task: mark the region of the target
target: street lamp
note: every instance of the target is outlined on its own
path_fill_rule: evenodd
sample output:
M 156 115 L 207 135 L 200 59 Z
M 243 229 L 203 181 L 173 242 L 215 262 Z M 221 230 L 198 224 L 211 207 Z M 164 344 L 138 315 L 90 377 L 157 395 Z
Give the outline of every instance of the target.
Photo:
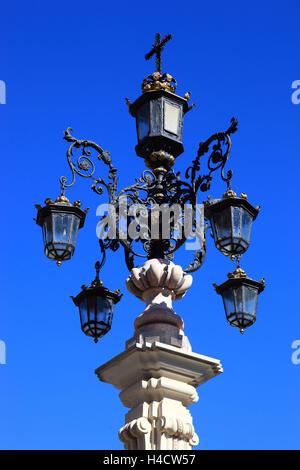
M 69 260 L 73 255 L 75 248 L 76 241 L 79 228 L 83 227 L 88 208 L 83 211 L 80 208 L 81 202 L 77 201 L 72 204 L 69 201 L 63 194 L 56 199 L 55 203 L 49 198 L 45 200 L 45 206 L 35 205 L 38 211 L 36 223 L 42 227 L 45 255 L 50 259 L 56 261 L 59 267 L 63 261 Z
M 67 159 L 73 177 L 69 185 L 65 176 L 60 177 L 61 195 L 54 203 L 48 199 L 45 207 L 38 206 L 37 224 L 43 229 L 45 255 L 59 264 L 70 259 L 74 252 L 78 229 L 83 227 L 87 210 L 82 211 L 78 201 L 71 205 L 65 194 L 66 189 L 74 185 L 76 175 L 93 180 L 91 189 L 99 195 L 107 192 L 110 211 L 109 219 L 114 224 L 108 224 L 106 215 L 102 217 L 99 224 L 101 235 L 100 245 L 102 250 L 117 251 L 120 247 L 124 249 L 126 266 L 133 273 L 139 260 L 144 261 L 158 259 L 163 273 L 159 278 L 157 287 L 162 287 L 170 275 L 164 269 L 164 263 L 170 263 L 176 252 L 193 233 L 199 244 L 192 261 L 183 270 L 184 274 L 194 272 L 202 266 L 206 252 L 206 228 L 203 222 L 204 218 L 209 221 L 216 247 L 225 255 L 238 258 L 249 248 L 252 225 L 259 212 L 259 206 L 255 208 L 248 201 L 245 192 L 239 198 L 231 188 L 233 172 L 229 170 L 225 175 L 224 170 L 231 148 L 231 135 L 237 131 L 237 120 L 233 117 L 227 130 L 213 134 L 209 139 L 200 143 L 197 155 L 185 172 L 185 181 L 172 168 L 176 159 L 183 151 L 182 136 L 184 115 L 194 107 L 189 105 L 190 91 L 182 97 L 174 93 L 178 84 L 172 76 L 161 71 L 161 53 L 166 43 L 172 38 L 168 34 L 162 41 L 158 33 L 152 50 L 144 57 L 148 60 L 156 54 L 156 71 L 142 81 L 142 95 L 132 103 L 126 98 L 130 113 L 136 120 L 138 144 L 135 148 L 138 156 L 144 159 L 147 168 L 135 182 L 123 189 L 118 189 L 117 169 L 113 166 L 110 154 L 93 141 L 79 140 L 72 135 L 72 128 L 65 129 L 64 138 L 70 145 L 67 151 Z M 83 285 L 82 291 L 73 299 L 80 312 L 81 326 L 84 333 L 97 339 L 110 330 L 114 306 L 121 298 L 117 291 L 111 292 L 103 287 L 99 277 L 100 264 L 96 264 L 97 275 L 90 288 Z M 254 323 L 256 315 L 257 296 L 263 289 L 262 284 L 252 280 L 237 270 L 230 279 L 215 289 L 222 295 L 227 318 L 230 324 L 243 329 Z M 215 171 L 220 171 L 221 179 L 228 185 L 222 199 L 209 198 L 204 203 L 204 212 L 200 210 L 198 202 L 199 192 L 206 192 L 210 189 Z M 108 167 L 108 180 L 95 177 L 95 165 L 92 158 L 92 153 Z M 141 298 L 141 290 L 147 282 L 157 278 L 151 266 L 148 281 L 137 280 L 137 285 L 133 288 L 136 295 Z M 200 162 L 208 154 L 207 171 L 200 175 Z M 121 220 L 125 213 L 126 219 L 125 232 Z M 181 210 L 187 206 L 191 209 L 188 213 Z M 75 155 L 76 151 L 82 151 L 76 161 Z M 166 222 L 169 230 L 168 236 L 165 229 Z M 197 217 L 200 211 L 200 223 Z
M 80 293 L 75 298 L 71 296 L 74 303 L 79 309 L 81 326 L 82 330 L 86 335 L 94 338 L 94 342 L 97 343 L 99 338 L 103 337 L 110 330 L 112 322 L 115 304 L 119 302 L 122 296 L 117 288 L 113 293 L 104 287 L 102 282 L 99 278 L 99 273 L 105 258 L 105 253 L 103 249 L 103 257 L 101 263 L 99 261 L 95 263 L 96 276 L 90 287 L 83 285 Z
M 252 325 L 256 320 L 256 316 L 258 296 L 265 288 L 265 282 L 263 278 L 260 282 L 253 280 L 246 275 L 245 271 L 238 267 L 233 273 L 228 273 L 228 280 L 222 284 L 218 286 L 214 284 L 216 292 L 222 296 L 227 320 L 230 325 L 239 328 L 241 333 L 243 333 L 244 329 Z
M 226 256 L 234 256 L 243 254 L 249 248 L 252 224 L 259 212 L 260 207 L 254 208 L 247 200 L 247 196 L 244 192 L 239 199 L 235 192 L 230 189 L 223 194 L 223 199 L 212 202 L 206 202 L 204 212 L 206 217 L 211 223 L 212 232 L 216 247 Z

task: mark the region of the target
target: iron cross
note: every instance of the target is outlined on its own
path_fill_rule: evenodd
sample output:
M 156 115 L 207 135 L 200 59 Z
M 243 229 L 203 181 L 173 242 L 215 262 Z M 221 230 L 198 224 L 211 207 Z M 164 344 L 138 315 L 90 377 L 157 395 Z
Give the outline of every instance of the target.
M 156 72 L 162 73 L 161 72 L 161 53 L 164 49 L 164 45 L 172 38 L 171 34 L 166 35 L 164 39 L 162 41 L 161 38 L 160 33 L 156 33 L 156 38 L 155 42 L 151 51 L 145 55 L 145 59 L 148 60 L 155 54 L 156 54 Z

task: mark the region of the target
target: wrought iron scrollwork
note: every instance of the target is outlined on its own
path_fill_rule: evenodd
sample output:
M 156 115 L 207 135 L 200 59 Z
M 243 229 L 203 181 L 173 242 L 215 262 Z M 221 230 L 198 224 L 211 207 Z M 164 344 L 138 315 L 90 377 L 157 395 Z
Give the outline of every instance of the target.
M 229 156 L 232 145 L 230 135 L 236 132 L 237 130 L 238 121 L 234 118 L 232 118 L 230 127 L 224 132 L 217 132 L 204 142 L 200 143 L 196 159 L 192 163 L 194 164 L 186 170 L 186 178 L 190 178 L 193 189 L 197 194 L 198 189 L 204 192 L 210 189 L 210 183 L 212 180 L 212 173 L 219 169 L 221 170 L 221 177 L 223 181 L 227 183 L 227 187 L 231 188 L 231 181 L 233 174 L 232 170 L 228 171 L 226 177 L 224 174 L 224 168 Z M 200 158 L 208 152 L 210 147 L 213 142 L 217 142 L 213 146 L 213 150 L 208 159 L 208 167 L 209 173 L 202 176 L 201 175 L 197 176 L 197 173 L 200 169 Z M 225 145 L 225 151 L 221 148 Z
M 69 126 L 64 132 L 64 140 L 71 143 L 67 151 L 67 160 L 72 173 L 72 179 L 71 183 L 67 184 L 67 179 L 64 175 L 60 177 L 61 189 L 61 193 L 65 194 L 65 189 L 73 186 L 75 182 L 75 174 L 85 178 L 92 178 L 95 172 L 95 165 L 90 157 L 93 154 L 89 148 L 94 149 L 97 153 L 97 158 L 105 163 L 109 168 L 108 178 L 112 182 L 106 183 L 103 178 L 93 178 L 94 182 L 92 189 L 98 194 L 103 194 L 103 187 L 105 187 L 108 193 L 110 202 L 114 201 L 117 188 L 117 169 L 112 164 L 112 162 L 109 151 L 104 151 L 97 143 L 87 140 L 79 140 L 72 136 L 73 129 Z M 74 150 L 82 149 L 82 154 L 77 159 L 76 163 L 73 162 L 72 157 L 74 157 Z
M 194 272 L 202 266 L 206 252 L 206 242 L 205 229 L 201 231 L 196 220 L 198 191 L 207 191 L 213 178 L 211 174 L 220 169 L 222 180 L 230 187 L 233 173 L 230 169 L 225 173 L 225 165 L 228 159 L 231 148 L 231 136 L 237 129 L 237 120 L 232 117 L 230 127 L 224 132 L 217 132 L 204 142 L 200 143 L 197 156 L 185 173 L 187 181 L 183 181 L 180 174 L 173 171 L 155 171 L 145 170 L 140 178 L 136 178 L 133 184 L 117 192 L 117 169 L 113 166 L 109 152 L 103 150 L 97 143 L 87 140 L 79 140 L 71 135 L 72 129 L 68 127 L 64 133 L 64 139 L 71 144 L 67 151 L 67 158 L 72 174 L 72 182 L 67 185 L 67 178 L 63 176 L 60 179 L 62 194 L 75 183 L 75 175 L 93 179 L 92 190 L 100 196 L 105 188 L 108 194 L 109 202 L 114 209 L 114 214 L 116 219 L 117 231 L 113 238 L 103 236 L 99 241 L 102 253 L 108 249 L 116 252 L 121 245 L 124 249 L 126 263 L 129 270 L 135 265 L 135 257 L 143 258 L 162 257 L 173 259 L 176 251 L 185 243 L 192 233 L 199 240 L 200 248 L 194 252 L 194 257 L 184 272 Z M 153 239 L 149 230 L 149 224 L 140 221 L 138 241 L 128 233 L 124 234 L 120 228 L 121 208 L 126 201 L 127 229 L 132 221 L 142 214 L 145 220 L 149 222 L 150 214 L 157 208 L 171 207 L 175 205 L 183 209 L 188 204 L 192 211 L 190 231 L 181 230 L 184 224 L 184 216 L 176 218 L 174 214 L 169 214 L 170 232 L 168 237 L 164 238 L 159 231 L 158 239 Z M 96 152 L 98 159 L 108 166 L 108 183 L 103 178 L 94 177 L 96 168 L 92 160 L 92 149 Z M 207 161 L 208 173 L 200 175 L 200 159 L 211 150 Z M 75 150 L 81 149 L 81 154 L 74 164 Z M 137 241 L 141 242 L 143 251 L 136 249 L 134 245 Z M 104 215 L 99 223 L 104 223 Z

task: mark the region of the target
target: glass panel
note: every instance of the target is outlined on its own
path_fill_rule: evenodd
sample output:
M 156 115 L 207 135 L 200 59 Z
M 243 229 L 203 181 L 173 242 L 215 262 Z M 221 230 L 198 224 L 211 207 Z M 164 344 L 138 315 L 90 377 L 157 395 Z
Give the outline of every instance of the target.
M 164 104 L 164 130 L 165 130 L 173 134 L 178 135 L 179 119 L 180 108 L 177 106 L 165 101 Z
M 90 322 L 94 322 L 95 320 L 96 301 L 96 296 L 89 296 L 88 300 L 89 312 L 89 317 L 88 321 Z
M 212 232 L 214 240 L 217 240 L 216 228 L 215 227 L 214 218 L 212 218 L 211 221 Z
M 226 209 L 218 213 L 214 214 L 213 219 L 214 219 L 214 223 L 216 230 L 218 239 L 219 238 L 224 238 L 231 237 L 231 215 L 230 208 L 226 208 Z
M 69 242 L 72 227 L 73 215 L 62 214 L 56 214 L 53 216 L 54 220 L 54 237 L 55 241 L 62 242 Z
M 150 104 L 151 108 L 150 115 L 151 113 L 151 134 L 160 135 L 161 135 L 162 128 L 161 130 L 162 124 L 162 99 L 154 99 L 156 100 L 151 100 Z
M 42 227 L 43 240 L 44 248 L 46 244 L 46 223 L 44 223 Z
M 232 219 L 233 235 L 236 236 L 241 236 L 241 209 L 238 207 L 233 207 L 231 208 L 232 214 Z
M 52 218 L 50 214 L 45 220 L 43 226 L 43 234 L 45 238 L 45 242 L 48 243 L 52 241 L 52 233 L 53 229 Z
M 80 317 L 81 322 L 81 326 L 83 326 L 88 321 L 87 314 L 87 298 L 85 297 L 81 302 L 79 305 Z
M 138 139 L 141 140 L 145 137 L 149 135 L 150 127 L 150 118 L 149 107 L 149 103 L 147 103 L 147 104 L 140 108 L 137 114 L 137 121 Z
M 71 242 L 75 247 L 78 232 L 80 219 L 78 217 L 74 216 L 73 219 L 73 224 L 71 236 Z
M 257 289 L 246 286 L 243 286 L 244 294 L 244 306 L 245 312 L 255 315 L 256 313 L 258 294 Z
M 106 323 L 108 323 L 109 318 L 110 306 L 110 302 L 102 297 L 98 296 L 97 299 L 97 322 L 102 321 Z
M 225 310 L 226 315 L 227 317 L 231 315 L 235 311 L 234 307 L 233 290 L 234 289 L 230 288 L 225 291 L 222 294 Z
M 89 325 L 86 325 L 83 329 L 84 333 L 88 336 L 93 336 L 93 329 L 92 331 Z
M 244 311 L 243 300 L 243 286 L 240 287 L 234 290 L 235 309 L 236 313 L 240 313 Z
M 242 209 L 242 237 L 249 242 L 250 242 L 250 238 L 252 225 L 252 220 L 253 220 L 249 213 L 245 210 Z
M 56 249 L 56 253 L 58 257 L 60 257 L 64 254 L 65 250 L 63 249 Z M 57 245 L 55 245 L 55 249 L 57 247 Z M 61 246 L 59 245 L 58 245 L 59 248 Z

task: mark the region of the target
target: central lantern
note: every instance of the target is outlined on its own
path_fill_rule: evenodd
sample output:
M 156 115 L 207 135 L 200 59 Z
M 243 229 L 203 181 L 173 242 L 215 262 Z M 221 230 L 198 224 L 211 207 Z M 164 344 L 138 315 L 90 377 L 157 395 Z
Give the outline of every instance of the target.
M 142 86 L 143 94 L 134 103 L 130 104 L 130 114 L 136 118 L 136 122 L 138 141 L 138 145 L 135 147 L 137 155 L 143 158 L 148 159 L 151 153 L 162 150 L 175 157 L 181 154 L 184 150 L 182 142 L 183 120 L 184 115 L 188 110 L 188 100 L 175 94 L 176 82 L 169 74 L 160 74 L 160 72 L 156 72 L 144 79 Z

